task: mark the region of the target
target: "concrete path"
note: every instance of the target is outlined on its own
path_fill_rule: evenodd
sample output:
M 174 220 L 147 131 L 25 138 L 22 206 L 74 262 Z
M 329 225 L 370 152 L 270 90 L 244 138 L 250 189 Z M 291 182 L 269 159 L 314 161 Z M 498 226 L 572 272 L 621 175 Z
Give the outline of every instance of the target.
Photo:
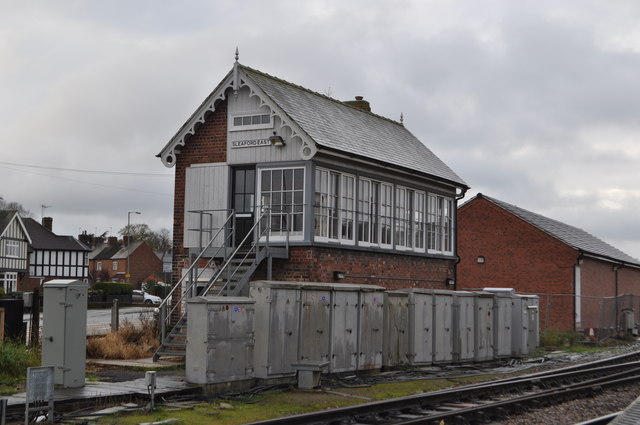
M 121 382 L 87 382 L 83 388 L 55 388 L 54 393 L 54 404 L 60 402 L 69 402 L 93 400 L 97 402 L 104 401 L 109 398 L 125 396 L 141 396 L 148 397 L 148 391 L 144 377 L 133 380 Z M 201 386 L 186 383 L 183 376 L 169 376 L 156 376 L 156 396 L 165 396 L 189 391 L 198 392 Z M 131 361 L 107 360 L 89 360 L 93 362 L 111 366 L 132 367 L 138 367 L 158 371 L 176 364 L 169 362 L 152 363 L 152 359 L 140 359 Z M 26 393 L 23 392 L 8 396 L 8 408 L 24 407 L 26 400 Z

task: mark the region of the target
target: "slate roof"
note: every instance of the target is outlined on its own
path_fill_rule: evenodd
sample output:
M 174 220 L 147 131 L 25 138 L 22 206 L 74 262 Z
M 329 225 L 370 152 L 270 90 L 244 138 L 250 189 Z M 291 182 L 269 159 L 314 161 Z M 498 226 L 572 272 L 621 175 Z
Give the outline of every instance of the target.
M 336 151 L 387 164 L 391 166 L 418 172 L 452 183 L 458 187 L 468 188 L 466 182 L 400 123 L 346 104 L 342 102 L 243 65 L 237 64 L 241 77 L 260 89 L 276 104 L 283 110 L 290 120 L 296 123 L 316 144 L 320 150 Z M 229 87 L 225 84 L 233 79 L 233 69 L 225 77 L 222 81 L 183 125 L 157 156 L 162 158 L 162 154 L 180 143 L 187 129 L 194 127 L 215 100 L 224 97 L 223 92 Z
M 98 246 L 93 250 L 89 256 L 90 260 L 108 260 L 112 258 L 112 256 L 116 254 L 121 248 L 121 244 L 119 242 L 112 245 L 105 243 Z
M 0 210 L 0 235 L 4 233 L 5 229 L 8 227 L 16 213 L 15 211 L 4 210 Z
M 31 218 L 24 218 L 23 222 L 28 233 L 31 239 L 31 247 L 35 249 L 46 250 L 77 251 L 91 251 L 91 249 L 71 236 L 56 235 L 56 234 L 48 230 L 35 220 Z
M 240 66 L 247 76 L 252 80 L 306 132 L 319 146 L 367 158 L 431 175 L 466 187 L 468 185 L 460 177 L 409 131 L 402 124 L 352 106 L 245 66 Z
M 478 194 L 477 197 L 486 199 L 491 202 L 543 231 L 577 250 L 585 251 L 585 253 L 620 261 L 640 265 L 640 261 L 632 257 L 585 231 L 579 228 L 546 217 L 482 194 Z
M 139 241 L 135 241 L 130 243 L 128 246 L 122 246 L 121 249 L 112 255 L 111 259 L 115 260 L 122 259 L 127 259 L 130 254 L 131 253 L 132 253 L 139 247 L 144 243 Z

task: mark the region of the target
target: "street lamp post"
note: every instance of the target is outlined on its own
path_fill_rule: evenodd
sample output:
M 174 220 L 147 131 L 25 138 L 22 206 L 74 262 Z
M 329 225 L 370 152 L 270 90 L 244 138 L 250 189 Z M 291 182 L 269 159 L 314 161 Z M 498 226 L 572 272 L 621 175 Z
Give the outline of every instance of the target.
M 137 211 L 130 211 L 126 214 L 128 214 L 127 227 L 127 239 L 126 243 L 127 253 L 127 266 L 126 275 L 125 275 L 127 283 L 130 283 L 130 270 L 129 272 L 130 261 L 129 257 L 130 257 L 129 247 L 130 243 L 130 218 L 131 214 L 141 214 L 141 212 Z

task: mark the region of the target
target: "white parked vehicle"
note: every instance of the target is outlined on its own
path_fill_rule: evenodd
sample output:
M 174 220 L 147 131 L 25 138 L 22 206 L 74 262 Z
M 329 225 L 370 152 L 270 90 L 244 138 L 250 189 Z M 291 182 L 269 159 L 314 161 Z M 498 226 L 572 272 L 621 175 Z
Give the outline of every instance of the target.
M 147 292 L 140 290 L 133 290 L 132 295 L 132 299 L 133 303 L 137 303 L 152 304 L 159 305 L 162 300 L 160 297 L 153 295 L 147 293 Z

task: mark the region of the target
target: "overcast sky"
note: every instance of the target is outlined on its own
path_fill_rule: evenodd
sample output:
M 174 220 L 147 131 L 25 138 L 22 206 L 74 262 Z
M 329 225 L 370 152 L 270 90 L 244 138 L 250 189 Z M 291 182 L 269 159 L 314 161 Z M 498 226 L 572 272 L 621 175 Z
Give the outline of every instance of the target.
M 231 68 L 238 45 L 241 63 L 343 101 L 362 94 L 376 113 L 397 120 L 403 112 L 405 125 L 471 186 L 467 199 L 479 192 L 586 230 L 638 259 L 640 247 L 640 1 L 407 1 L 342 0 L 332 1 L 102 1 L 65 0 L 53 2 L 0 2 L 0 197 L 22 203 L 39 220 L 43 211 L 54 218 L 54 232 L 61 234 L 116 232 L 127 223 L 127 211 L 141 211 L 143 215 L 131 215 L 132 223 L 145 222 L 155 229 L 172 227 L 173 169 L 166 169 L 155 155 Z M 59 169 L 102 171 L 92 173 Z

